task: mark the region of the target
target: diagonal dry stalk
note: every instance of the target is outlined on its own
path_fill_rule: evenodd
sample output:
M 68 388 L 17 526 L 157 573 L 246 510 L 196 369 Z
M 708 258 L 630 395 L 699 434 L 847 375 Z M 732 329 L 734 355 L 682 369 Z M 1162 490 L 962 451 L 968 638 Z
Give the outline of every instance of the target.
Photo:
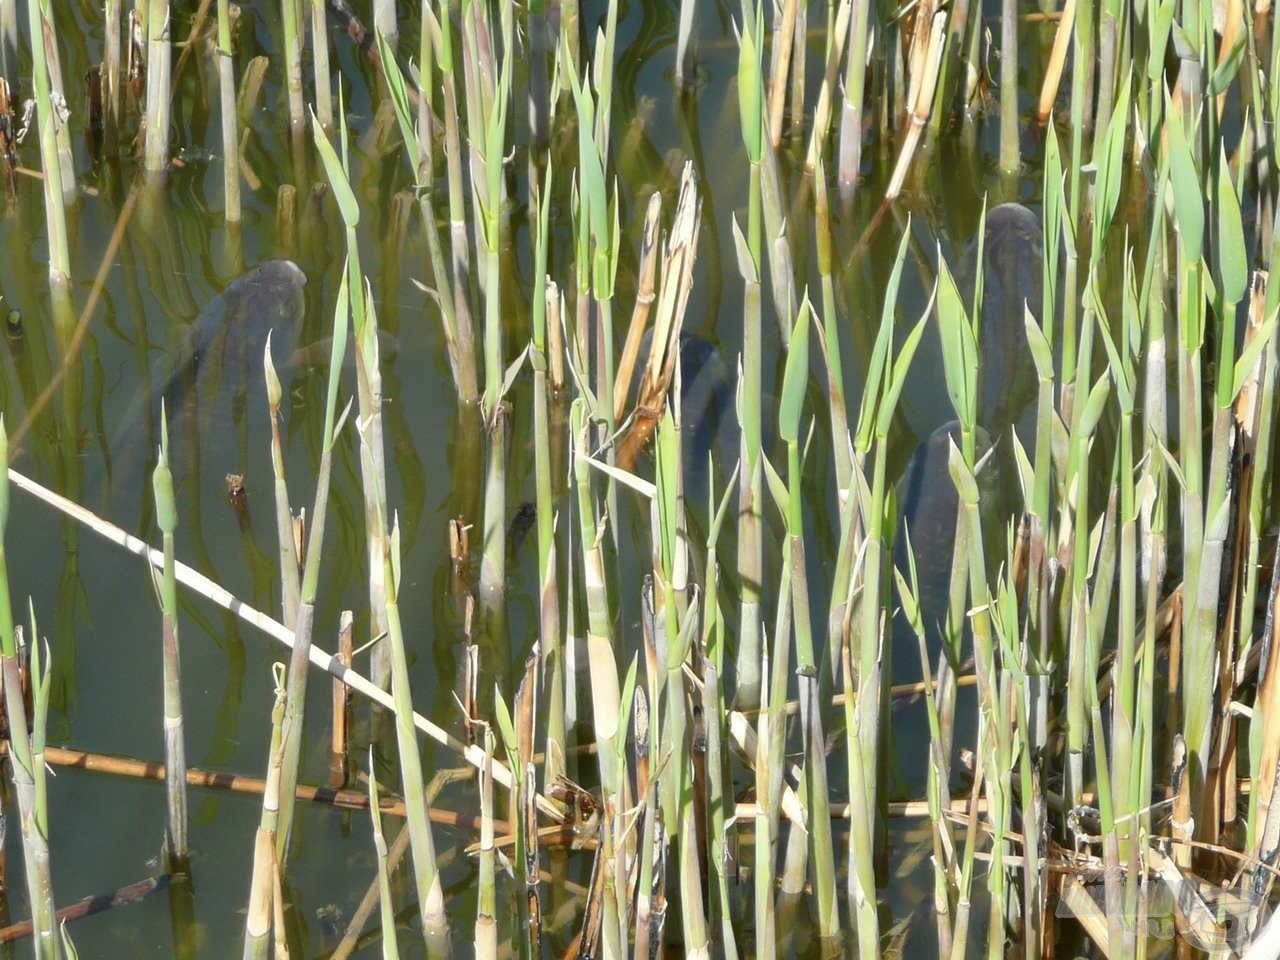
M 13 485 L 109 541 L 142 558 L 157 570 L 163 570 L 164 554 L 145 542 L 83 507 L 30 479 L 13 468 L 8 469 L 8 478 Z M 294 643 L 293 632 L 271 617 L 239 599 L 208 577 L 180 561 L 175 561 L 175 577 L 179 583 L 217 605 L 291 649 Z M 308 658 L 311 664 L 330 673 L 356 691 L 388 710 L 394 710 L 394 703 L 390 695 L 360 674 L 344 665 L 339 658 L 312 644 Z M 467 746 L 435 723 L 415 712 L 413 718 L 417 730 L 452 750 L 478 771 L 484 761 L 484 752 L 475 745 Z M 496 759 L 492 767 L 495 781 L 510 789 L 513 782 L 510 769 Z M 558 807 L 539 794 L 537 803 L 540 811 L 557 822 L 563 821 L 563 814 Z

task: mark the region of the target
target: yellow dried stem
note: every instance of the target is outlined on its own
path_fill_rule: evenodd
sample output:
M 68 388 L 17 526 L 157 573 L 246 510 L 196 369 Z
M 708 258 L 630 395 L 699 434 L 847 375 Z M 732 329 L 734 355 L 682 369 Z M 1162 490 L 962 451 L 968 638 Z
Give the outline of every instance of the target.
M 1037 111 L 1038 122 L 1044 123 L 1048 118 L 1055 103 L 1065 64 L 1068 45 L 1073 35 L 1073 30 L 1078 0 L 1067 0 L 1059 21 L 1051 54 L 1046 70 Z
M 911 122 L 890 185 L 886 192 L 886 202 L 895 199 L 899 194 L 930 113 L 940 69 L 945 29 L 946 15 L 940 12 L 934 15 L 928 41 L 928 47 L 923 57 L 917 56 L 918 42 L 913 43 L 912 60 L 913 65 L 911 87 L 915 95 L 908 100 Z

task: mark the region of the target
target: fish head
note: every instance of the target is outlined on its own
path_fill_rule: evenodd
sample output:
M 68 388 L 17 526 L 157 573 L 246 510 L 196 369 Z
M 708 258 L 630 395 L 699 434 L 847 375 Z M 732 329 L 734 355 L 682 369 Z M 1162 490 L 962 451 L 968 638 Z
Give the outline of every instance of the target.
M 304 298 L 305 274 L 296 264 L 287 260 L 272 260 L 261 265 L 235 282 L 224 295 L 228 309 L 224 322 L 228 334 L 240 340 L 249 355 L 260 357 L 266 344 L 268 335 L 272 336 L 272 356 L 288 359 L 295 349 L 304 313 Z

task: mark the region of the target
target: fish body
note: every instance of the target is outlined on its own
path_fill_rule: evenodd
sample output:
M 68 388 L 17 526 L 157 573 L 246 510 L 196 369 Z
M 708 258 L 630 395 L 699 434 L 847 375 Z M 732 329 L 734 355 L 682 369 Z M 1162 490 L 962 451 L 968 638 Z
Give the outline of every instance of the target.
M 983 292 L 977 321 L 978 349 L 976 457 L 982 464 L 977 477 L 988 576 L 993 575 L 1005 557 L 1005 526 L 1016 511 L 1015 473 L 1006 443 L 996 442 L 1023 418 L 1036 398 L 1038 379 L 1026 334 L 1026 311 L 1037 317 L 1042 309 L 1043 249 L 1041 224 L 1035 214 L 1020 204 L 1007 203 L 990 210 L 985 219 L 985 233 L 970 240 L 956 272 L 957 285 L 967 307 L 972 305 L 980 268 Z M 953 420 L 937 428 L 917 447 L 898 484 L 898 527 L 895 545 L 895 566 L 906 575 L 907 567 L 906 539 L 909 534 L 918 578 L 918 598 L 923 626 L 934 650 L 948 611 L 951 573 L 954 555 L 958 496 L 949 469 L 950 444 L 960 444 L 960 424 Z M 894 655 L 906 675 L 919 675 L 918 657 L 913 640 Z
M 956 547 L 956 524 L 959 499 L 949 466 L 950 447 L 961 443 L 961 425 L 954 420 L 936 429 L 914 452 L 897 486 L 898 522 L 894 549 L 896 566 L 909 583 L 907 543 L 909 539 L 917 574 L 917 599 L 926 636 L 933 651 L 945 625 L 949 602 L 951 573 Z M 976 478 L 980 497 L 979 512 L 990 573 L 998 567 L 1005 545 L 1004 525 L 1011 515 L 1007 467 L 986 430 L 978 427 L 975 438 L 975 455 L 979 464 Z M 901 630 L 897 635 L 910 641 L 895 645 L 894 681 L 920 676 L 919 657 L 913 636 Z
M 233 281 L 201 311 L 177 347 L 154 365 L 149 386 L 140 388 L 123 421 L 124 427 L 111 445 L 113 462 L 142 460 L 143 444 L 153 448 L 157 444 L 162 402 L 167 413 L 170 434 L 185 455 L 189 443 L 229 419 L 239 424 L 243 419 L 250 385 L 263 383 L 264 351 L 270 335 L 275 362 L 283 369 L 295 352 L 304 307 L 303 292 L 306 278 L 301 269 L 289 260 L 270 260 Z
M 682 333 L 680 340 L 680 396 L 682 457 L 686 496 L 702 503 L 707 495 L 708 456 L 714 457 L 720 484 L 728 477 L 739 451 L 739 427 L 734 392 L 727 367 L 715 346 L 697 335 Z
M 289 260 L 271 260 L 238 278 L 202 310 L 179 349 L 166 361 L 155 384 L 153 401 L 163 397 L 179 397 L 185 385 L 194 379 L 197 394 L 208 396 L 228 390 L 241 397 L 254 376 L 262 376 L 267 338 L 271 336 L 273 357 L 289 359 L 296 349 L 298 329 L 303 313 L 303 289 L 307 279 L 299 267 Z
M 671 396 L 678 396 L 683 486 L 685 498 L 699 505 L 705 505 L 708 488 L 708 457 L 714 458 L 719 484 L 723 485 L 739 453 L 739 428 L 734 391 L 727 367 L 716 346 L 707 340 L 694 334 L 682 332 L 679 338 L 679 369 L 671 380 Z M 639 442 L 633 432 L 625 437 L 621 447 L 623 462 L 634 455 L 639 443 L 645 442 L 653 432 L 652 420 L 639 423 Z M 652 333 L 652 328 L 645 333 L 638 356 L 647 358 L 651 351 Z
M 1042 228 L 1036 215 L 1020 204 L 1009 203 L 998 206 L 987 213 L 982 251 L 982 299 L 978 327 L 979 360 L 977 422 L 996 435 L 1015 423 L 1035 398 L 1038 379 L 1026 336 L 1025 309 L 1037 318 L 1042 310 L 1043 268 Z M 972 305 L 976 283 L 980 236 L 969 243 L 956 274 L 957 285 L 967 307 Z

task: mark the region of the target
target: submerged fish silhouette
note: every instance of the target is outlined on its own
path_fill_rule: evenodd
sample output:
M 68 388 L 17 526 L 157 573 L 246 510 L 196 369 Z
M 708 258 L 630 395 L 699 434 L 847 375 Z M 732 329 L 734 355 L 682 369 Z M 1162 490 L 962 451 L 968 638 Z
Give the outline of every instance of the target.
M 680 388 L 682 459 L 684 464 L 686 497 L 695 497 L 700 504 L 707 495 L 707 457 L 715 456 L 718 484 L 723 485 L 739 452 L 739 426 L 735 403 L 735 394 L 727 367 L 715 346 L 698 335 L 683 333 L 680 338 Z
M 296 263 L 272 259 L 233 281 L 203 309 L 176 350 L 157 363 L 153 370 L 150 389 L 140 388 L 124 420 L 124 427 L 111 447 L 116 462 L 149 453 L 141 445 L 151 446 L 158 435 L 161 401 L 166 405 L 170 434 L 181 438 L 193 429 L 202 435 L 223 420 L 241 421 L 250 385 L 262 382 L 265 344 L 271 335 L 273 356 L 281 368 L 294 356 L 303 309 L 303 288 L 307 279 Z
M 908 562 L 906 543 L 908 533 L 918 580 L 918 600 L 925 633 L 933 639 L 947 614 L 959 499 L 949 468 L 950 444 L 961 445 L 960 423 L 954 420 L 936 429 L 914 452 L 898 484 L 898 529 L 895 542 L 895 565 L 907 578 Z M 980 513 L 989 566 L 996 564 L 1005 544 L 1003 525 L 1009 514 L 1005 486 L 1007 472 L 988 432 L 980 427 L 976 431 L 975 454 L 980 464 L 976 478 L 980 496 Z M 903 666 L 902 674 L 919 675 L 919 661 L 914 641 L 905 646 L 900 663 L 895 663 L 895 680 L 900 678 L 897 668 Z
M 1037 376 L 1026 337 L 1024 306 L 1037 318 L 1042 310 L 1043 260 L 1042 230 L 1037 216 L 1021 204 L 1007 202 L 987 213 L 983 249 L 983 274 L 981 314 L 979 321 L 978 423 L 996 435 L 1015 422 L 1036 396 Z M 969 243 L 956 274 L 957 285 L 967 306 L 971 306 L 978 270 L 977 258 L 980 236 L 975 236 Z
M 705 504 L 708 491 L 708 456 L 714 457 L 718 485 L 722 487 L 739 453 L 739 428 L 734 391 L 727 367 L 715 345 L 696 334 L 681 332 L 679 339 L 679 396 L 683 485 L 685 497 L 700 506 Z M 639 351 L 639 357 L 648 358 L 652 341 L 652 328 L 646 332 Z
M 978 252 L 982 242 L 982 297 L 978 322 L 977 458 L 988 457 L 977 476 L 980 498 L 980 512 L 989 577 L 1005 558 L 1005 525 L 1016 511 L 1015 473 L 1006 439 L 1003 451 L 998 442 L 1029 408 L 1036 396 L 1037 376 L 1026 335 L 1025 310 L 1037 317 L 1042 308 L 1043 252 L 1041 225 L 1035 214 L 1017 203 L 994 207 L 986 216 L 985 237 L 976 236 L 969 242 L 956 273 L 957 285 L 967 307 L 971 307 L 979 269 Z M 895 567 L 907 575 L 906 536 L 909 532 L 918 578 L 918 600 L 924 628 L 934 650 L 948 609 L 951 572 L 954 554 L 958 497 L 949 469 L 949 444 L 960 442 L 960 424 L 954 420 L 935 429 L 915 450 L 898 484 L 898 527 L 895 545 Z M 895 648 L 895 679 L 919 675 L 918 657 L 913 639 Z M 899 636 L 910 637 L 903 623 Z

